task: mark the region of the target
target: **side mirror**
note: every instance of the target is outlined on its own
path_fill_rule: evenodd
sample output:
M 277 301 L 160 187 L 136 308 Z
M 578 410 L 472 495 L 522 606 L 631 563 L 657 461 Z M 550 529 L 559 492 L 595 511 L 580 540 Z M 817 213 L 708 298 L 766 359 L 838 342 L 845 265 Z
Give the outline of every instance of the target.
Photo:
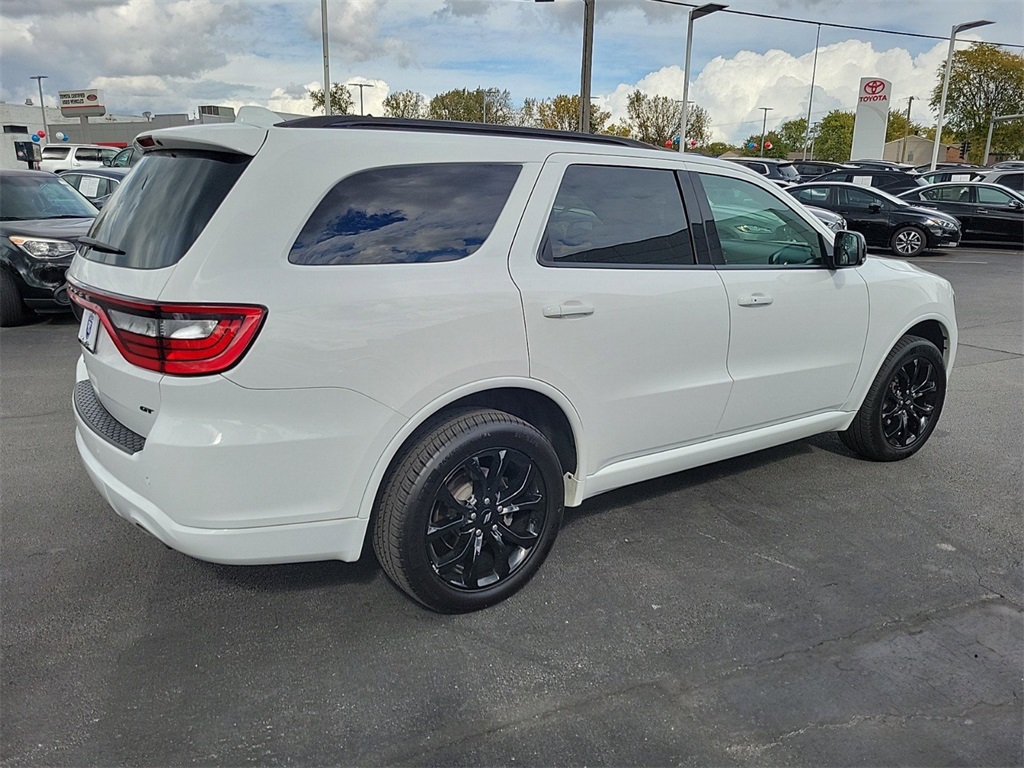
M 1024 203 L 1014 199 L 1011 199 L 1009 205 L 1010 209 L 1020 209 L 1024 208 Z
M 827 268 L 834 270 L 842 268 L 855 267 L 865 263 L 867 247 L 865 238 L 861 233 L 847 230 L 842 230 L 836 233 L 831 254 L 826 251 L 823 260 Z

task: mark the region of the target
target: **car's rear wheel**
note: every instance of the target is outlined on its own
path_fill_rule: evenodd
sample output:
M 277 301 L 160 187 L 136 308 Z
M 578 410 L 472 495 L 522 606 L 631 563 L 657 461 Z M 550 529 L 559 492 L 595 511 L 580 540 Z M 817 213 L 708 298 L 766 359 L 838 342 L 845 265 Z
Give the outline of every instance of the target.
M 935 427 L 942 409 L 946 388 L 946 373 L 941 353 L 930 341 L 910 335 L 902 337 L 887 356 L 851 426 L 839 435 L 843 443 L 854 452 L 874 461 L 894 461 L 910 457 L 925 444 Z
M 0 270 L 0 327 L 10 327 L 19 325 L 25 320 L 25 307 L 18 288 L 13 279 L 5 270 Z
M 372 533 L 374 550 L 385 573 L 401 589 L 428 608 L 443 612 L 465 612 L 488 607 L 512 595 L 533 576 L 553 546 L 563 515 L 564 491 L 560 463 L 549 441 L 531 425 L 505 412 L 470 409 L 453 413 L 427 427 L 399 457 L 383 485 L 374 514 Z
M 925 233 L 917 227 L 905 226 L 897 229 L 893 234 L 890 240 L 890 247 L 894 254 L 903 257 L 916 257 L 924 251 L 927 245 L 927 238 Z

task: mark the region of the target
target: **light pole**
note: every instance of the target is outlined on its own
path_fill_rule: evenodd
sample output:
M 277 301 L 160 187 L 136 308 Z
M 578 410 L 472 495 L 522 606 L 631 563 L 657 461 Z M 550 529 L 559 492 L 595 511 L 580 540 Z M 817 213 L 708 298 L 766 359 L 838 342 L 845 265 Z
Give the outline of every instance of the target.
M 593 47 L 595 8 L 595 0 L 583 0 L 584 6 L 584 24 L 581 75 L 579 123 L 579 131 L 583 133 L 590 133 L 590 112 Z M 534 2 L 553 2 L 553 0 L 534 0 Z
M 41 81 L 49 76 L 39 75 L 37 76 L 30 76 L 30 79 L 36 80 L 38 85 L 39 97 L 44 129 L 46 143 L 49 143 L 50 137 L 50 133 L 46 117 L 45 108 L 43 100 L 42 85 Z
M 323 55 L 324 81 L 324 94 L 325 116 L 332 116 L 331 93 L 331 88 L 329 72 L 328 18 L 327 17 L 327 0 L 321 0 L 322 45 Z
M 911 95 L 908 98 L 908 105 L 906 117 L 906 125 L 904 138 L 900 156 L 900 162 L 903 163 L 906 155 L 906 144 L 909 136 L 910 124 L 911 108 L 915 97 Z
M 764 147 L 766 132 L 766 128 L 767 112 L 774 109 L 770 107 L 760 107 L 758 108 L 764 111 L 762 135 L 760 145 L 760 156 L 763 157 L 764 155 Z
M 807 133 L 805 137 L 802 160 L 807 160 L 808 139 L 811 123 L 811 115 L 813 99 L 813 92 L 816 76 L 816 68 L 820 38 L 821 24 L 818 24 L 812 69 L 812 75 L 809 96 L 806 122 L 805 124 Z
M 725 9 L 727 5 L 715 3 L 709 3 L 699 7 L 691 9 L 688 14 L 686 46 L 684 68 L 685 66 L 684 77 L 680 134 L 679 152 L 685 152 L 685 136 L 688 108 L 688 92 L 690 76 L 692 45 L 693 22 L 697 19 Z
M 956 35 L 960 32 L 992 24 L 993 22 L 986 20 L 978 20 L 952 25 L 942 91 L 934 141 L 930 170 L 934 171 L 937 165 L 948 87 L 954 52 Z
M 363 90 L 368 87 L 372 88 L 376 85 L 367 83 L 347 83 L 346 86 L 349 87 L 358 87 L 360 96 L 360 115 L 364 115 L 363 100 Z

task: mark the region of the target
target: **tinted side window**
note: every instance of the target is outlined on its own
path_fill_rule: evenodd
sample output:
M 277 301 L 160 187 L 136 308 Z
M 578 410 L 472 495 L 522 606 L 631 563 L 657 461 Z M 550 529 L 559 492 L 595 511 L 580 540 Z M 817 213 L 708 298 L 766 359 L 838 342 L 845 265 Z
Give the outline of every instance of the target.
M 49 145 L 42 148 L 41 158 L 45 159 L 62 159 L 68 156 L 70 148 Z
M 636 266 L 676 266 L 694 264 L 694 257 L 681 197 L 674 173 L 670 170 L 604 166 L 572 165 L 566 169 L 547 223 L 539 260 L 548 266 L 601 265 Z
M 850 188 L 840 188 L 838 191 L 839 203 L 852 209 L 864 210 L 868 210 L 870 206 L 882 204 L 880 200 L 870 193 Z
M 78 148 L 75 156 L 77 160 L 84 161 L 97 161 L 101 160 L 101 153 L 99 149 L 93 148 Z
M 794 197 L 806 204 L 813 205 L 822 205 L 827 203 L 829 194 L 828 188 L 818 187 L 798 190 L 793 193 Z
M 821 238 L 818 232 L 785 203 L 757 185 L 740 179 L 710 174 L 699 174 L 713 214 L 725 264 L 747 266 L 768 265 L 821 264 Z
M 978 202 L 991 205 L 1007 206 L 1011 203 L 1011 198 L 1009 194 L 1002 192 L 998 190 L 986 187 L 976 187 Z
M 304 226 L 291 249 L 289 262 L 305 265 L 388 264 L 450 261 L 463 258 L 475 252 L 488 237 L 521 171 L 521 166 L 511 164 L 454 163 L 382 167 L 357 173 L 341 181 L 327 193 Z
M 996 182 L 1013 190 L 1024 191 L 1024 173 L 1016 173 L 1014 174 L 1008 174 L 1001 177 Z
M 971 202 L 970 187 L 951 186 L 925 190 L 920 193 L 925 199 L 935 201 L 958 202 Z

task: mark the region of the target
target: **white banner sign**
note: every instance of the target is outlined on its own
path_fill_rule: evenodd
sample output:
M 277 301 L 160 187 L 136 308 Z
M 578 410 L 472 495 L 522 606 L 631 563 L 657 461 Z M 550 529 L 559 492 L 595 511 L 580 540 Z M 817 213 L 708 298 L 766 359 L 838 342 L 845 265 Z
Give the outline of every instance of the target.
M 61 112 L 64 117 L 100 116 L 107 114 L 98 90 L 79 90 L 77 91 L 61 91 L 58 95 Z
M 882 159 L 885 141 L 888 116 L 891 100 L 891 82 L 877 77 L 865 77 L 860 80 L 851 153 L 851 160 Z

